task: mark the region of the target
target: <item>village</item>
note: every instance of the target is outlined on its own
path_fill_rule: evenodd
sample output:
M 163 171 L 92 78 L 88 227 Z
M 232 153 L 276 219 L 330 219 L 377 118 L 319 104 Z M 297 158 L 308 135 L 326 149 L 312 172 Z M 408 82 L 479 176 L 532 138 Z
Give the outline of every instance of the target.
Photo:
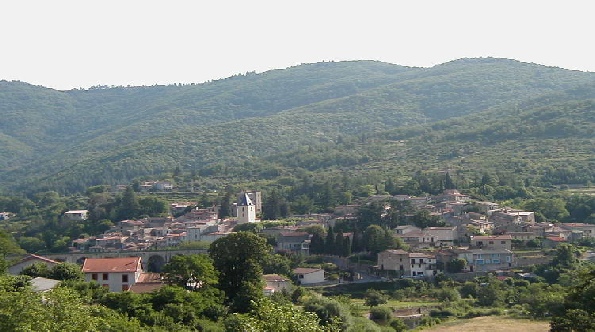
M 233 233 L 238 226 L 265 223 L 270 227 L 258 227 L 258 232 L 271 239 L 276 252 L 306 258 L 312 255 L 311 248 L 313 235 L 304 230 L 314 225 L 327 230 L 346 220 L 357 222 L 357 214 L 362 205 L 381 202 L 387 214 L 391 208 L 389 201 L 406 202 L 417 211 L 425 211 L 445 226 L 420 228 L 409 222 L 389 230 L 391 236 L 403 243 L 407 250 L 389 248 L 378 253 L 373 264 L 354 263 L 345 257 L 325 256 L 341 269 L 350 272 L 350 278 L 329 278 L 329 272 L 322 268 L 298 267 L 293 270 L 296 283 L 303 286 L 332 284 L 342 282 L 360 282 L 401 278 L 412 278 L 430 280 L 442 272 L 467 278 L 490 272 L 505 275 L 523 272 L 523 267 L 550 262 L 551 258 L 541 252 L 564 243 L 570 243 L 595 236 L 595 224 L 567 223 L 556 224 L 536 222 L 534 212 L 511 209 L 491 202 L 476 201 L 454 189 L 449 189 L 436 196 L 414 197 L 403 195 L 375 195 L 358 204 L 335 207 L 334 213 L 293 215 L 289 224 L 265 222 L 258 219 L 262 211 L 262 196 L 260 191 L 241 191 L 232 205 L 233 216 L 223 219 L 218 219 L 218 207 L 198 208 L 191 202 L 171 203 L 170 217 L 150 217 L 137 220 L 120 220 L 103 234 L 73 240 L 68 255 L 37 256 L 32 253 L 8 269 L 10 273 L 17 274 L 37 262 L 51 267 L 65 260 L 81 265 L 87 281 L 96 281 L 111 291 L 149 292 L 164 285 L 160 275 L 161 269 L 174 254 L 185 254 L 184 249 L 200 243 L 203 249 L 187 251 L 205 253 L 209 243 Z M 289 289 L 293 283 L 288 276 L 264 275 L 265 295 Z M 64 218 L 84 223 L 89 215 L 87 210 L 72 210 L 64 213 Z M 354 233 L 343 233 L 344 238 L 351 246 Z M 168 186 L 159 190 L 172 190 Z

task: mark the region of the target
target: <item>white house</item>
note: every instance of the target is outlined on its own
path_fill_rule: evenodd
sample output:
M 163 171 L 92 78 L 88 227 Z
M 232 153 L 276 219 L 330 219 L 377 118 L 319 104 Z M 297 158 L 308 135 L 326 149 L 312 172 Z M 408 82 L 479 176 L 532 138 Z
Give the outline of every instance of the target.
M 126 291 L 140 279 L 142 272 L 141 257 L 125 257 L 121 258 L 89 258 L 85 259 L 82 270 L 85 275 L 86 282 L 95 281 L 107 288 L 112 292 Z
M 409 253 L 409 257 L 411 265 L 411 277 L 422 277 L 433 276 L 436 271 L 436 256 L 424 253 Z
M 292 271 L 297 276 L 298 282 L 302 285 L 307 285 L 312 284 L 321 283 L 325 281 L 324 276 L 324 269 L 308 268 L 297 268 Z
M 88 219 L 88 210 L 71 210 L 64 213 L 64 217 L 66 220 L 75 221 L 83 221 Z

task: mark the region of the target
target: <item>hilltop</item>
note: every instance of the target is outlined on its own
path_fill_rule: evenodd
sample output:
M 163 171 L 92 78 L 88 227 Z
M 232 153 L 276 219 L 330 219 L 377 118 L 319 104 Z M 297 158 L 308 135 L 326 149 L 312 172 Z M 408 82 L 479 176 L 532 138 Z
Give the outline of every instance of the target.
M 561 69 L 505 59 L 482 58 L 457 60 L 429 68 L 414 68 L 373 61 L 330 62 L 309 64 L 257 74 L 249 73 L 203 84 L 139 87 L 98 87 L 86 90 L 59 91 L 21 82 L 0 82 L 0 155 L 0 184 L 6 188 L 29 191 L 49 189 L 65 192 L 79 192 L 92 185 L 125 183 L 142 176 L 159 177 L 177 168 L 207 177 L 235 180 L 273 179 L 305 170 L 329 174 L 337 171 L 366 174 L 371 170 L 391 171 L 398 169 L 414 171 L 419 168 L 472 167 L 509 168 L 500 156 L 495 164 L 482 163 L 490 156 L 505 153 L 515 157 L 521 154 L 535 159 L 562 150 L 561 158 L 588 168 L 592 143 L 593 117 L 591 96 L 595 85 L 595 74 Z M 531 168 L 529 164 L 514 166 L 524 172 Z

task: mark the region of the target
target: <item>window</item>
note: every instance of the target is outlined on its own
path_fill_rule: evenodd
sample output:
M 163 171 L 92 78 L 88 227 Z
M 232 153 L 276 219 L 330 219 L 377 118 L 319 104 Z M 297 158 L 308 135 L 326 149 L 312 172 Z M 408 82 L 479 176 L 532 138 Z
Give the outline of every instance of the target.
M 506 241 L 501 241 L 501 244 L 506 244 Z
M 93 273 L 91 276 L 92 280 L 98 280 L 98 275 L 97 273 Z
M 411 259 L 411 264 L 415 264 L 415 259 Z
M 127 274 L 123 274 L 122 277 L 122 283 L 128 283 L 128 276 Z
M 108 280 L 108 273 L 103 273 L 102 278 L 102 280 Z
M 506 256 L 506 262 L 509 262 L 507 263 L 511 262 L 511 256 Z
M 495 243 L 492 241 L 488 241 L 490 242 L 488 243 L 493 245 Z

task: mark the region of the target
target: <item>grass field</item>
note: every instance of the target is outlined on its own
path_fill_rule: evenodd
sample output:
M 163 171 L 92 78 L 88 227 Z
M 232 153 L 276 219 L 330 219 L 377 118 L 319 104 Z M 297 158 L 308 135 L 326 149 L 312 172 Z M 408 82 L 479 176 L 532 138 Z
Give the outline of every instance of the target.
M 549 331 L 549 322 L 545 321 L 536 321 L 521 319 L 516 319 L 494 316 L 487 317 L 479 317 L 471 319 L 458 320 L 437 325 L 423 330 L 425 332 L 457 332 L 462 331 L 485 332 L 492 332 L 496 331 L 501 332 L 514 332 L 518 331 L 529 332 L 540 332 Z

